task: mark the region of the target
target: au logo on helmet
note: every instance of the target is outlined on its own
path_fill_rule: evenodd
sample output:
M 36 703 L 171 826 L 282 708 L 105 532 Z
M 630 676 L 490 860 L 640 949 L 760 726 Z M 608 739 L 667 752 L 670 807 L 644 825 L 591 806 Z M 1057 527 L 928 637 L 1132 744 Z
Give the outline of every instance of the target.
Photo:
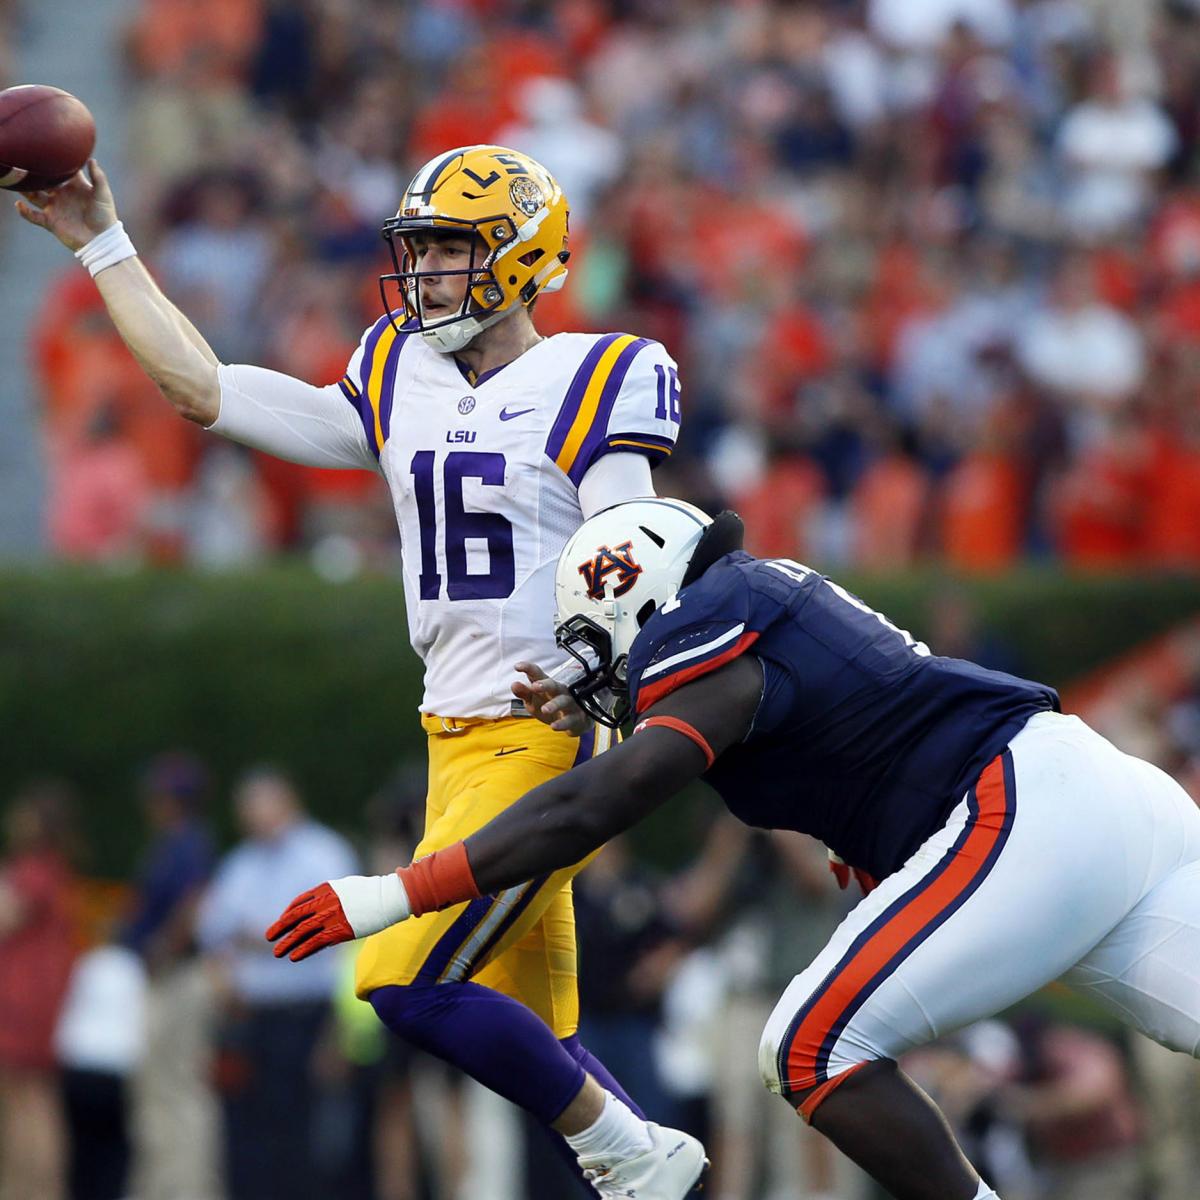
M 603 599 L 606 579 L 615 573 L 617 577 L 611 593 L 611 598 L 617 598 L 627 593 L 635 584 L 643 569 L 632 557 L 632 541 L 627 541 L 611 549 L 607 546 L 600 547 L 592 558 L 577 568 L 586 581 L 588 598 L 595 600 Z

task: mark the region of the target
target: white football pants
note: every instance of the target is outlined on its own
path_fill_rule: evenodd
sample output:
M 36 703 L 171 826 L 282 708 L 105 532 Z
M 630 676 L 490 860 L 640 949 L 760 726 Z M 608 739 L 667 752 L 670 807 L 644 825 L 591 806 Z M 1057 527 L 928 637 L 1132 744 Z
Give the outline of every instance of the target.
M 1060 976 L 1163 1045 L 1200 1057 L 1200 811 L 1181 787 L 1160 769 L 1120 751 L 1074 716 L 1035 714 L 926 844 L 850 913 L 815 960 L 790 983 L 767 1023 L 760 1047 L 760 1068 L 767 1087 L 788 1097 L 814 1089 L 812 1109 L 830 1089 L 820 1087 L 858 1064 L 902 1053 L 1007 1007 Z

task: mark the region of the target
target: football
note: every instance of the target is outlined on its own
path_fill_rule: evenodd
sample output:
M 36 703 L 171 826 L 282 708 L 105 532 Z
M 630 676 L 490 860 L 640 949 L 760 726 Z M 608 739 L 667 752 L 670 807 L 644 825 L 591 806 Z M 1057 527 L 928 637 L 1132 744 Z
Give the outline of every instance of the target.
M 95 122 L 88 108 L 70 93 L 54 87 L 34 84 L 16 86 L 0 91 L 0 187 L 25 192 L 57 187 L 75 175 L 91 155 L 95 142 Z

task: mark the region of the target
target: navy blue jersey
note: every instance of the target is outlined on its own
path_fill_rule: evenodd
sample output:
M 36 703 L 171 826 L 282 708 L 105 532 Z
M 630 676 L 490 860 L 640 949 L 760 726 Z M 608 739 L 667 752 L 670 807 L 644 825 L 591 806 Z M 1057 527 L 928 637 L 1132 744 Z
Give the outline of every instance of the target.
M 627 669 L 632 702 L 639 714 L 683 684 L 749 651 L 764 665 L 764 693 L 746 741 L 724 752 L 704 776 L 736 816 L 755 827 L 795 829 L 818 838 L 848 863 L 882 879 L 900 867 L 929 834 L 942 825 L 980 773 L 1035 712 L 1059 709 L 1054 689 L 957 659 L 939 657 L 833 582 L 791 560 L 760 560 L 740 551 L 720 559 L 649 620 L 633 644 Z

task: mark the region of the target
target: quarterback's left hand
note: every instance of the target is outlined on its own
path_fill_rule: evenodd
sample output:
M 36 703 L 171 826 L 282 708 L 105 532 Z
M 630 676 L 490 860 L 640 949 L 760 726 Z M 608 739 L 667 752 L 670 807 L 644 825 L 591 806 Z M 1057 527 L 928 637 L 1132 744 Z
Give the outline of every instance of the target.
M 323 948 L 370 935 L 401 921 L 411 915 L 411 904 L 400 877 L 394 873 L 383 876 L 350 876 L 323 883 L 295 897 L 265 935 L 268 941 L 275 942 L 274 955 L 278 958 L 288 954 L 292 962 L 298 962 Z
M 578 737 L 587 731 L 592 722 L 580 707 L 565 684 L 546 674 L 536 663 L 520 662 L 515 665 L 515 669 L 525 674 L 530 682 L 516 681 L 510 686 L 513 694 L 522 700 L 529 714 L 558 731 L 562 731 Z

